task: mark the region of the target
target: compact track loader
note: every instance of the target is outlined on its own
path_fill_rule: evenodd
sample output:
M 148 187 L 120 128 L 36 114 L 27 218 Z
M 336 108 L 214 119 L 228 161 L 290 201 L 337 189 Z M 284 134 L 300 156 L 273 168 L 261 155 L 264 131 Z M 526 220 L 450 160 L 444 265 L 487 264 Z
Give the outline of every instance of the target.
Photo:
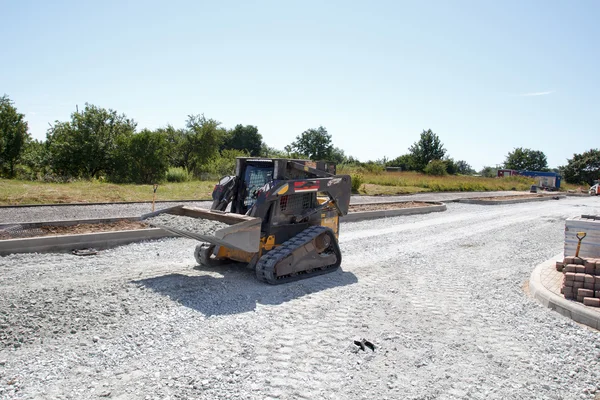
M 258 280 L 272 284 L 278 284 L 335 271 L 340 266 L 342 257 L 338 244 L 339 217 L 348 213 L 351 190 L 351 178 L 347 175 L 336 175 L 335 165 L 330 163 L 287 159 L 236 158 L 236 175 L 222 178 L 214 188 L 212 210 L 179 206 L 149 214 L 144 217 L 166 212 L 222 222 L 231 225 L 216 231 L 214 235 L 205 235 L 165 226 L 155 225 L 175 234 L 201 241 L 194 253 L 198 263 L 204 266 L 216 267 L 224 263 L 241 262 L 254 269 Z

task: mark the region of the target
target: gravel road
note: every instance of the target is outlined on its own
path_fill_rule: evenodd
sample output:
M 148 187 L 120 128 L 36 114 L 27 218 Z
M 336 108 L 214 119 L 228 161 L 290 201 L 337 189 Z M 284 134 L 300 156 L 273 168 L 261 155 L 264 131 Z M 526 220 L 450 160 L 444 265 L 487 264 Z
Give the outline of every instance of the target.
M 135 217 L 152 211 L 151 204 L 145 203 L 135 204 L 80 205 L 74 206 L 65 205 L 59 206 L 27 207 L 0 207 L 0 224 L 7 223 L 15 223 L 82 219 L 128 217 Z M 470 198 L 486 196 L 499 196 L 516 195 L 514 191 L 503 191 L 498 192 L 476 192 L 444 193 L 426 193 L 410 195 L 390 196 L 352 196 L 350 204 L 358 204 L 374 202 L 413 201 L 450 201 L 462 198 Z M 212 201 L 199 201 L 184 203 L 171 202 L 163 203 L 156 203 L 156 210 L 183 204 L 196 207 L 210 208 Z
M 341 224 L 340 243 L 344 257 L 341 271 L 281 286 L 270 286 L 257 282 L 252 271 L 231 266 L 212 271 L 195 267 L 193 252 L 196 242 L 181 237 L 123 246 L 87 258 L 65 254 L 22 254 L 0 258 L 0 398 L 13 399 L 420 399 L 593 399 L 600 386 L 600 333 L 577 324 L 538 304 L 523 291 L 535 265 L 561 252 L 565 218 L 582 214 L 600 214 L 600 202 L 595 198 L 570 198 L 558 201 L 492 206 L 449 204 L 447 212 Z M 352 342 L 365 337 L 376 345 L 375 351 L 360 351 Z

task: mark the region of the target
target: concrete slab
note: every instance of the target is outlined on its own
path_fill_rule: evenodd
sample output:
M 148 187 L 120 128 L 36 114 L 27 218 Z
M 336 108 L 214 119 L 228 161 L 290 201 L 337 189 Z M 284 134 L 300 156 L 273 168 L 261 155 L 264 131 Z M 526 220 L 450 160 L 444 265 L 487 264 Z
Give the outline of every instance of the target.
M 556 270 L 555 262 L 563 259 L 563 253 L 559 253 L 554 257 L 538 265 L 532 273 L 529 282 L 529 289 L 532 296 L 545 306 L 575 321 L 591 327 L 600 330 L 600 308 L 586 306 L 581 303 L 574 301 L 565 299 L 560 290 L 563 278 L 563 273 Z

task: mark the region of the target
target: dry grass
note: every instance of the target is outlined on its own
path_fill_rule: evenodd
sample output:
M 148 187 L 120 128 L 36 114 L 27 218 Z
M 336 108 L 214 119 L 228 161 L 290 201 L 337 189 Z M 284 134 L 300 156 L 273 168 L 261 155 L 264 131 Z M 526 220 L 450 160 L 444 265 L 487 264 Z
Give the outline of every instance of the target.
M 522 177 L 496 178 L 489 178 L 469 176 L 432 176 L 414 172 L 384 172 L 380 173 L 368 173 L 362 174 L 365 184 L 361 190 L 366 193 L 384 187 L 390 187 L 389 193 L 412 193 L 426 191 L 440 192 L 449 191 L 480 191 L 529 190 L 530 186 L 534 183 L 533 179 Z
M 426 188 L 407 186 L 399 187 L 401 186 L 393 186 L 379 185 L 370 183 L 366 183 L 361 186 L 360 193 L 368 195 L 397 195 L 417 193 L 426 192 L 430 192 L 431 190 Z

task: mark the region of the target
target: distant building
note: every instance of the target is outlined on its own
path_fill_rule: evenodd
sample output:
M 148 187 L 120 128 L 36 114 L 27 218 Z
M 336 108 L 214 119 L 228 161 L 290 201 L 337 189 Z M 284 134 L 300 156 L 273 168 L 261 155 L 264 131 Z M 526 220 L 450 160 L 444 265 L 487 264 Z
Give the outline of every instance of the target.
M 553 172 L 531 171 L 522 170 L 504 169 L 499 169 L 497 172 L 497 177 L 523 176 L 535 178 L 539 187 L 554 190 L 558 190 L 560 187 L 562 177 L 557 173 Z

